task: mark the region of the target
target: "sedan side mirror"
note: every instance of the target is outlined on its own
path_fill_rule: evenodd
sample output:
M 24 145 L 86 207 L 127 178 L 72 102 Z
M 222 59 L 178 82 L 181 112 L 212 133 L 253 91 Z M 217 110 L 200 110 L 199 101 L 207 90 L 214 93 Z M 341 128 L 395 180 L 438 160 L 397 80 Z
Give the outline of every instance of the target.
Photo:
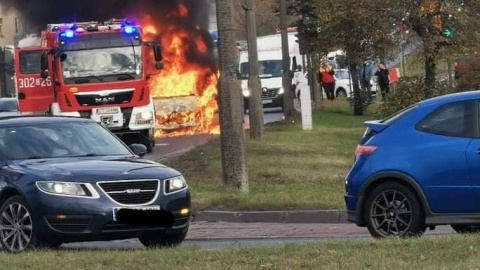
M 147 147 L 145 145 L 141 144 L 131 144 L 129 147 L 134 153 L 135 154 L 141 157 L 145 156 L 147 153 Z

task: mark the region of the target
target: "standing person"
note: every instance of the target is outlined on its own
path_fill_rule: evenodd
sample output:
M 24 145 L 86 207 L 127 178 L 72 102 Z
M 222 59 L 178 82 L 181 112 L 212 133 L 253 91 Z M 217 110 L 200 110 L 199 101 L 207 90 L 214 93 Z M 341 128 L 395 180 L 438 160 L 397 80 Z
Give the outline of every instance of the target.
M 389 73 L 388 68 L 387 70 L 382 62 L 381 64 L 379 64 L 378 68 L 375 74 L 376 77 L 377 75 L 377 81 L 381 91 L 383 101 L 385 100 L 385 96 L 389 93 L 389 86 L 390 82 L 389 77 Z
M 318 79 L 319 81 L 322 85 L 326 94 L 328 100 L 334 101 L 335 97 L 335 80 L 334 73 L 335 75 L 333 68 L 329 65 L 327 61 L 323 61 L 319 70 L 318 75 Z
M 371 80 L 374 75 L 375 66 L 371 65 L 369 61 L 365 61 L 362 66 L 357 69 L 357 74 L 359 74 L 360 80 L 360 84 L 362 88 L 362 90 L 367 91 L 369 98 L 372 98 L 372 89 Z
M 388 69 L 386 69 L 384 64 L 381 63 L 378 67 L 377 72 L 375 72 L 375 76 L 377 76 L 378 87 L 379 85 L 380 87 L 380 91 L 382 94 L 382 99 L 384 102 L 385 98 L 385 95 L 389 93 L 387 92 L 390 92 L 390 80 L 388 77 Z

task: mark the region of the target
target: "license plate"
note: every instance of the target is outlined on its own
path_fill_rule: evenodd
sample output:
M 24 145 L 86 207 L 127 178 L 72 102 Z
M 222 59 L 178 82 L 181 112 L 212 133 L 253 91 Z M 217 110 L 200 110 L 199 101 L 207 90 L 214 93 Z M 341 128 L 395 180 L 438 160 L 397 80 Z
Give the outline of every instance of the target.
M 273 100 L 263 100 L 263 104 L 268 104 L 273 102 Z
M 97 114 L 103 114 L 101 115 L 108 114 L 115 114 L 120 113 L 120 108 L 118 107 L 109 107 L 107 108 L 98 108 L 97 110 Z
M 150 211 L 152 210 L 157 211 L 161 210 L 160 206 L 158 205 L 150 205 L 148 206 L 130 207 L 117 207 L 113 208 L 113 220 L 116 221 L 117 221 L 116 215 L 120 209 L 138 210 L 145 211 Z

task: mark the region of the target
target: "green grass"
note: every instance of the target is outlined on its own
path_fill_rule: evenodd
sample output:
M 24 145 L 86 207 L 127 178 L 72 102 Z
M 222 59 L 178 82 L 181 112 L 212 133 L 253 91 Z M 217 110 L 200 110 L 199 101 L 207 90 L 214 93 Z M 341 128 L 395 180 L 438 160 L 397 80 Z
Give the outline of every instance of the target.
M 247 195 L 224 191 L 222 183 L 222 173 L 219 140 L 214 141 L 166 163 L 184 174 L 191 188 L 193 210 L 288 210 L 311 209 L 343 209 L 344 178 L 353 161 L 353 152 L 364 130 L 363 121 L 373 117 L 368 115 L 360 117 L 353 116 L 346 101 L 337 100 L 333 103 L 323 102 L 320 110 L 313 115 L 313 131 L 303 131 L 299 119 L 289 123 L 275 123 L 267 126 L 264 139 L 258 141 L 247 139 L 247 165 L 250 191 Z
M 112 250 L 88 251 L 39 251 L 14 255 L 0 253 L 0 269 L 10 270 L 25 269 L 40 270 L 107 269 L 123 270 L 138 269 L 233 269 L 238 270 L 249 269 L 326 269 L 330 270 L 339 269 L 420 269 L 424 270 L 457 269 L 479 269 L 480 261 L 480 254 L 478 244 L 480 240 L 480 235 L 465 236 L 459 235 L 452 236 L 428 237 L 406 240 L 348 241 L 296 245 L 290 244 L 285 246 L 271 247 L 231 248 L 220 250 L 205 250 L 195 247 L 183 247 L 161 250 L 154 250 L 116 251 Z

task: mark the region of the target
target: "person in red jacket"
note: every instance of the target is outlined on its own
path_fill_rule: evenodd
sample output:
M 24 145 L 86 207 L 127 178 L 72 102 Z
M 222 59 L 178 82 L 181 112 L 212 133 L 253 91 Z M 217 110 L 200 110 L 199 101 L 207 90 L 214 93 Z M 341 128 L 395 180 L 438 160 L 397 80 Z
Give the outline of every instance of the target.
M 327 99 L 333 101 L 335 98 L 335 81 L 334 72 L 333 68 L 329 65 L 327 61 L 323 61 L 319 70 L 318 75 L 318 79 L 319 81 L 322 85 L 327 97 Z

